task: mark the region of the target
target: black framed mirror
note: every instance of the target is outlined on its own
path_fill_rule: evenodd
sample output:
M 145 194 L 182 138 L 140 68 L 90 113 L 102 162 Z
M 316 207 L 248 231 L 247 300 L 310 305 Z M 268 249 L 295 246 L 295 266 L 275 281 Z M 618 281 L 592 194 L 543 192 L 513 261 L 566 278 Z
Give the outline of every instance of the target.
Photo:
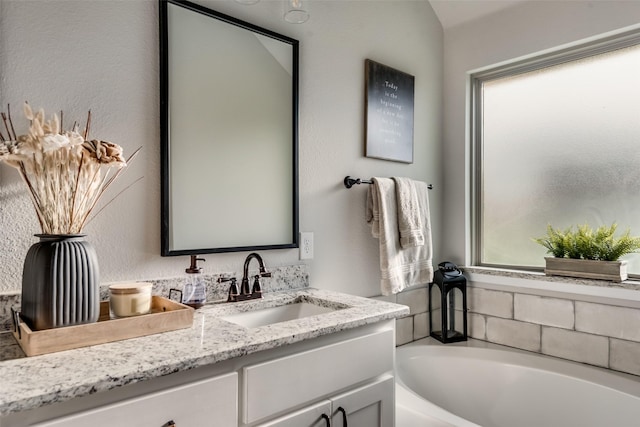
M 160 18 L 161 152 L 161 255 L 167 256 L 225 252 L 293 248 L 298 246 L 298 41 L 185 0 L 159 0 Z

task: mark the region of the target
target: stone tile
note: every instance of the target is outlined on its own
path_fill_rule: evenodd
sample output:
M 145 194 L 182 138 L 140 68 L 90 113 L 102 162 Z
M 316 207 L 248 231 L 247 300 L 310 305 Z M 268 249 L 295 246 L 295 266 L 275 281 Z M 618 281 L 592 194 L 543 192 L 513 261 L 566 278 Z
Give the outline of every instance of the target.
M 519 294 L 515 294 L 514 299 L 514 319 L 543 325 L 560 327 L 567 329 L 574 329 L 574 306 L 571 300 L 544 297 L 532 295 Z
M 410 290 L 397 294 L 397 303 L 409 306 L 411 314 L 416 314 L 423 313 L 428 311 L 427 307 L 428 299 L 427 292 L 427 288 L 420 288 L 416 289 Z
M 463 331 L 464 315 L 464 311 L 460 310 L 455 310 L 455 329 L 461 332 Z M 468 322 L 468 318 L 467 316 L 467 320 Z M 469 327 L 468 324 L 467 327 Z M 468 312 L 467 315 L 468 317 Z
M 434 309 L 436 310 L 432 310 L 432 314 L 431 318 L 433 323 L 432 328 L 434 330 L 441 330 L 442 328 L 441 315 L 441 310 L 439 309 Z
M 640 309 L 629 308 L 600 304 L 575 301 L 576 318 L 575 329 L 579 331 L 612 337 L 627 340 L 640 342 Z
M 541 326 L 539 325 L 512 320 L 493 317 L 488 317 L 486 321 L 486 339 L 491 342 L 537 352 L 540 351 L 540 332 Z
M 413 341 L 413 316 L 408 316 L 400 319 L 396 319 L 396 347 Z
M 413 333 L 413 340 L 421 339 L 429 336 L 429 324 L 428 313 L 421 313 L 414 316 Z
M 463 308 L 463 297 L 462 293 L 459 288 L 455 288 L 451 291 L 449 295 L 453 295 L 454 297 L 454 306 L 456 310 L 462 310 Z M 467 297 L 468 299 L 468 294 Z M 468 305 L 468 300 L 467 303 Z
M 396 293 L 391 295 L 385 296 L 381 295 L 373 297 L 371 297 L 369 298 L 375 300 L 380 301 L 393 303 L 397 303 Z
M 624 372 L 630 373 L 636 375 L 640 375 L 640 343 L 628 341 L 620 340 L 612 338 L 610 341 L 610 359 L 609 368 Z
M 468 297 L 468 306 L 470 311 L 476 313 L 505 318 L 513 318 L 513 294 L 511 293 L 471 287 L 467 289 Z
M 542 353 L 549 355 L 584 363 L 600 366 L 607 367 L 609 358 L 609 339 L 605 337 L 562 329 L 550 327 L 544 327 L 542 331 Z
M 428 288 L 427 289 L 428 297 L 427 304 L 429 304 L 429 299 L 431 299 L 431 306 L 432 310 L 439 309 L 441 305 L 441 294 L 439 289 L 437 286 L 433 286 L 430 294 Z
M 470 337 L 475 338 L 481 340 L 486 340 L 486 323 L 485 316 L 477 314 L 469 313 L 468 321 L 469 323 L 468 325 L 469 329 L 468 333 Z

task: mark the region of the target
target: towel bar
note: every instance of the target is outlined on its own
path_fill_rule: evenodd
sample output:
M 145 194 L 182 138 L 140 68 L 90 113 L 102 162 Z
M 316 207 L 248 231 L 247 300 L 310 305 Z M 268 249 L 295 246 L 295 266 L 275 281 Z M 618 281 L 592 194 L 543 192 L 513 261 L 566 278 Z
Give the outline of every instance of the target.
M 350 176 L 346 176 L 343 181 L 344 184 L 347 189 L 350 189 L 353 185 L 366 184 L 373 184 L 373 180 L 365 180 L 358 178 L 353 178 Z M 428 184 L 428 189 L 433 189 L 433 185 L 432 184 Z

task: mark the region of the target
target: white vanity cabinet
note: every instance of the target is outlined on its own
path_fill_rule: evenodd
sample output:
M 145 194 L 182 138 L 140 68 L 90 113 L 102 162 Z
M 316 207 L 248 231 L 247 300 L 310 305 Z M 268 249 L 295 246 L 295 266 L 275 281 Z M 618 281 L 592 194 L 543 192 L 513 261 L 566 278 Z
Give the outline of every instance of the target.
M 254 426 L 256 422 L 288 410 L 319 401 L 328 401 L 329 407 L 324 406 L 325 414 L 333 419 L 331 426 L 342 426 L 342 417 L 346 415 L 350 426 L 385 427 L 392 426 L 394 417 L 394 383 L 392 374 L 394 362 L 394 330 L 390 328 L 377 331 L 279 358 L 247 366 L 242 369 L 242 382 L 243 400 L 241 418 L 245 426 Z M 282 416 L 278 421 L 266 422 L 264 426 L 282 426 L 293 425 L 291 419 L 301 419 L 308 416 L 312 422 L 304 424 L 297 422 L 297 427 L 318 425 L 319 418 L 315 415 L 315 405 L 306 409 Z
M 178 427 L 195 427 L 200 426 L 237 427 L 237 373 L 232 373 L 225 375 L 193 383 L 99 407 L 56 419 L 56 420 L 35 424 L 38 427 L 111 427 L 116 426 L 143 427 L 166 427 L 174 425 Z
M 259 427 L 383 427 L 393 426 L 395 414 L 394 407 L 394 385 L 395 381 L 393 376 L 386 376 L 374 382 L 320 402 L 311 406 L 276 419 L 259 425 Z
M 350 427 L 392 427 L 394 423 L 394 397 L 395 320 L 385 320 L 380 322 L 328 334 L 169 375 L 154 378 L 107 391 L 0 417 L 0 427 L 169 427 L 172 420 L 179 427 L 342 427 L 345 415 Z
M 328 399 L 296 411 L 278 418 L 274 420 L 259 424 L 257 427 L 324 427 L 328 426 L 329 415 L 331 412 L 331 403 Z
M 393 376 L 386 376 L 372 383 L 344 393 L 331 399 L 332 405 L 332 427 L 379 427 L 393 426 L 395 418 L 395 380 Z

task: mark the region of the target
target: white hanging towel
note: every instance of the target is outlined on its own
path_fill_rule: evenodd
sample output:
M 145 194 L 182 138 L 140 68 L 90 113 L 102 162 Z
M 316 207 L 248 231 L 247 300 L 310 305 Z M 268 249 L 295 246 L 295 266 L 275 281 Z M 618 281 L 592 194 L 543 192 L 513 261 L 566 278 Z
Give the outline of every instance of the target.
M 424 231 L 422 215 L 416 189 L 415 181 L 409 178 L 399 177 L 392 177 L 393 181 L 395 182 L 398 226 L 401 247 L 405 249 L 410 247 L 421 246 L 425 244 L 424 235 Z
M 366 217 L 372 228 L 372 235 L 379 239 L 381 279 L 381 294 L 386 295 L 398 293 L 407 287 L 431 282 L 433 277 L 432 254 L 432 245 L 427 184 L 419 181 L 412 181 L 417 201 L 416 206 L 421 222 L 423 245 L 402 247 L 398 223 L 399 215 L 395 180 L 388 178 L 373 178 L 373 184 L 368 187 Z M 414 213 L 404 213 L 410 217 Z

